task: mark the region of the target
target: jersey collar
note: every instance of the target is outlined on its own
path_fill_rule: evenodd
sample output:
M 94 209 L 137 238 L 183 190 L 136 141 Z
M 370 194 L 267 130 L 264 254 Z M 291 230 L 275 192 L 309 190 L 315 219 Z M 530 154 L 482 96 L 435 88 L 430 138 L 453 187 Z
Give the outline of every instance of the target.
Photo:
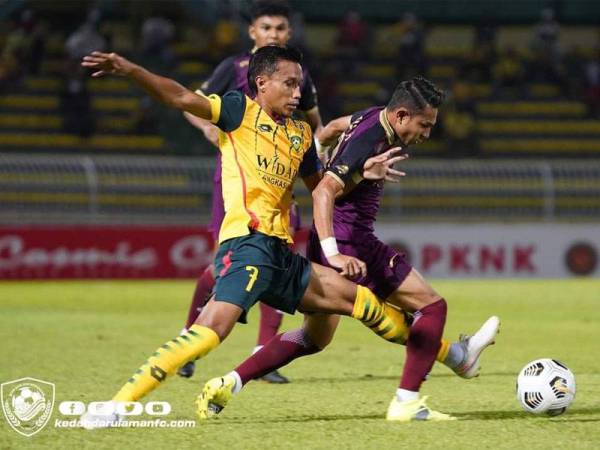
M 379 117 L 379 121 L 385 132 L 387 140 L 389 145 L 393 145 L 396 142 L 401 141 L 396 135 L 394 130 L 389 122 L 387 115 L 387 108 L 385 108 L 380 111 Z

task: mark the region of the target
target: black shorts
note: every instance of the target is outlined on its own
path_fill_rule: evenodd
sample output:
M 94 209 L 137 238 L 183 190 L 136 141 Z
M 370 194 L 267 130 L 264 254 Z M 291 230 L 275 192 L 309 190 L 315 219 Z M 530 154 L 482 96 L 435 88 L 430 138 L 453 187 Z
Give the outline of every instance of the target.
M 284 240 L 256 232 L 251 234 L 227 240 L 221 244 L 215 258 L 216 283 L 215 288 L 215 300 L 227 302 L 240 306 L 244 311 L 240 321 L 245 322 L 246 313 L 258 300 L 281 311 L 292 314 L 296 311 L 310 280 L 310 262 L 305 258 L 293 252 Z

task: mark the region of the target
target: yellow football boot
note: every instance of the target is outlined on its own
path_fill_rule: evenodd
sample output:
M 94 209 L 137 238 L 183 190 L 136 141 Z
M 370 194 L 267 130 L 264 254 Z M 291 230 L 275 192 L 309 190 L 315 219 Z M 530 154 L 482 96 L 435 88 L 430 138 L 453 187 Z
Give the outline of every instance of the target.
M 401 402 L 394 396 L 388 408 L 386 420 L 393 421 L 407 422 L 412 421 L 439 421 L 456 420 L 456 418 L 452 416 L 432 410 L 426 405 L 427 396 L 418 399 Z
M 197 409 L 197 413 L 200 420 L 205 420 L 218 415 L 227 404 L 233 395 L 233 390 L 235 386 L 236 382 L 235 378 L 231 375 L 224 375 L 226 376 L 210 379 L 205 385 L 202 391 L 198 396 L 196 400 Z

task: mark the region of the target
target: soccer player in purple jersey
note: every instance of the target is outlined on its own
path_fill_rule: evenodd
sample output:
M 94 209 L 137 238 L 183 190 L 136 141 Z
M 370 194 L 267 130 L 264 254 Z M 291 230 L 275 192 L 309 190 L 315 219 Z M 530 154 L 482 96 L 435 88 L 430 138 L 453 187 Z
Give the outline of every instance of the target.
M 367 159 L 396 146 L 404 148 L 428 138 L 437 118 L 437 109 L 443 99 L 443 93 L 425 78 L 415 78 L 399 85 L 386 107 L 373 107 L 330 123 L 319 136 L 323 145 L 336 140 L 341 130 L 345 130 L 335 145 L 324 177 L 313 192 L 315 222 L 308 242 L 307 257 L 314 262 L 336 268 L 393 305 L 408 313 L 405 336 L 402 343 L 407 346 L 407 356 L 399 387 L 387 411 L 387 419 L 397 421 L 422 420 L 449 420 L 450 416 L 432 410 L 425 405 L 425 397 L 419 397 L 420 387 L 436 359 L 449 367 L 460 377 L 472 378 L 478 375 L 481 352 L 494 341 L 499 325 L 498 317 L 493 316 L 472 336 L 463 336 L 453 344 L 441 339 L 446 316 L 446 302 L 400 254 L 377 238 L 374 233 L 374 224 L 383 190 L 383 182 L 360 179 L 361 169 Z M 319 352 L 330 342 L 339 322 L 339 315 L 314 314 L 306 316 L 303 327 L 277 336 L 225 377 L 210 380 L 207 385 L 223 385 L 210 402 L 213 415 L 221 410 L 234 393 L 238 392 L 244 384 L 299 357 Z
M 201 85 L 201 92 L 205 95 L 215 94 L 220 95 L 232 90 L 238 90 L 251 97 L 255 95 L 249 87 L 247 76 L 250 57 L 256 49 L 269 45 L 285 46 L 290 38 L 291 30 L 289 22 L 290 10 L 285 2 L 271 0 L 262 0 L 254 3 L 250 12 L 250 23 L 248 33 L 254 44 L 253 50 L 226 58 L 216 68 L 208 80 Z M 303 79 L 300 102 L 298 108 L 304 115 L 306 120 L 314 131 L 321 129 L 322 125 L 317 103 L 316 89 L 307 70 L 303 67 Z M 215 284 L 214 265 L 210 264 L 198 279 L 183 333 L 193 324 L 201 309 L 206 303 Z M 259 349 L 277 334 L 283 318 L 283 313 L 263 303 L 260 303 L 260 320 L 257 344 L 255 351 Z M 210 229 L 216 242 L 224 215 L 221 178 L 221 155 L 217 152 L 212 201 L 212 209 Z M 217 136 L 217 127 L 212 124 L 186 112 L 185 117 L 193 125 L 203 131 L 206 138 L 218 147 Z M 263 375 L 262 380 L 273 383 L 287 383 L 289 380 L 277 371 Z M 192 377 L 196 366 L 192 360 L 179 369 L 178 374 L 184 377 Z M 290 224 L 293 232 L 300 228 L 300 218 L 295 207 L 291 212 Z

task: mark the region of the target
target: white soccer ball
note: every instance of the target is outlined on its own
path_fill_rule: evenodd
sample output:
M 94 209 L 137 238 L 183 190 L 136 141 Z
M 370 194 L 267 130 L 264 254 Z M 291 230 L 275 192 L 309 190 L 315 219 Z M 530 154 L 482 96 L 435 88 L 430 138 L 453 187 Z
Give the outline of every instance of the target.
M 557 360 L 544 358 L 532 361 L 525 366 L 518 375 L 517 384 L 517 397 L 525 411 L 535 414 L 546 414 L 552 416 L 563 414 L 575 398 L 576 389 L 575 378 L 572 372 L 563 364 Z

